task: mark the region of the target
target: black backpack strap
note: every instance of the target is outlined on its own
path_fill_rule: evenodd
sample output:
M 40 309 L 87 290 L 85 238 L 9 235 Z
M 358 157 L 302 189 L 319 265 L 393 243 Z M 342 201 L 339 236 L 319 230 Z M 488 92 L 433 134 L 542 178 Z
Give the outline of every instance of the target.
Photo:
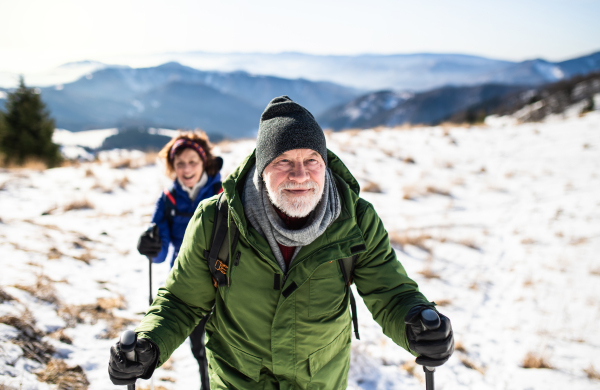
M 353 272 L 354 270 L 357 258 L 357 255 L 341 259 L 338 260 L 344 279 L 345 283 L 348 287 L 350 295 L 350 302 L 352 314 L 352 319 L 354 331 L 356 339 L 360 340 L 358 325 L 357 313 L 356 302 L 351 288 Z
M 222 192 L 222 182 L 220 181 L 213 183 L 213 188 L 214 194 L 218 194 Z
M 235 223 L 231 223 L 231 234 L 229 234 L 228 217 L 228 206 L 226 198 L 222 192 L 218 199 L 216 212 L 211 239 L 211 244 L 210 249 L 204 252 L 214 281 L 215 287 L 225 286 L 229 286 L 228 270 L 229 266 L 229 256 L 230 246 L 235 249 L 239 236 L 239 232 Z M 231 237 L 231 242 L 224 240 L 229 236 Z
M 164 218 L 166 219 L 170 229 L 172 229 L 174 216 L 176 215 L 176 205 L 175 190 L 173 186 L 171 189 L 164 188 L 162 196 L 164 201 Z
M 163 192 L 162 196 L 164 200 L 164 218 L 166 219 L 170 229 L 172 229 L 175 216 L 179 216 L 191 218 L 193 215 L 193 213 L 189 213 L 178 211 L 176 205 L 176 191 L 174 186 L 169 189 L 165 188 Z

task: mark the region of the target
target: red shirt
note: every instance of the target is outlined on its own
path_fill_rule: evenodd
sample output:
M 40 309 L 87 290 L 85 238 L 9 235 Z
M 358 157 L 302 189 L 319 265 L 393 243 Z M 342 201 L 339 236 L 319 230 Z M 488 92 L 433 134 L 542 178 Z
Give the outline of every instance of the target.
M 287 228 L 291 230 L 297 230 L 303 227 L 306 223 L 309 217 L 308 215 L 305 217 L 291 217 L 280 211 L 277 207 L 273 206 L 275 210 L 284 223 Z M 285 246 L 277 242 L 278 245 L 287 266 L 289 266 L 296 248 L 295 246 Z

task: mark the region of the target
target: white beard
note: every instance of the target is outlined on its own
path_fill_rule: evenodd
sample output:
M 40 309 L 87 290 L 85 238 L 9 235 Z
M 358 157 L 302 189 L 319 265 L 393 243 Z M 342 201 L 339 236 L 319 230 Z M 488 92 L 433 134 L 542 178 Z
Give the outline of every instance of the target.
M 289 181 L 283 183 L 276 189 L 272 188 L 266 180 L 265 182 L 269 198 L 273 204 L 287 215 L 291 217 L 305 217 L 316 207 L 322 196 L 324 190 L 314 181 L 309 181 L 302 183 L 296 183 Z M 287 189 L 311 189 L 308 193 L 302 196 L 292 195 L 285 191 Z

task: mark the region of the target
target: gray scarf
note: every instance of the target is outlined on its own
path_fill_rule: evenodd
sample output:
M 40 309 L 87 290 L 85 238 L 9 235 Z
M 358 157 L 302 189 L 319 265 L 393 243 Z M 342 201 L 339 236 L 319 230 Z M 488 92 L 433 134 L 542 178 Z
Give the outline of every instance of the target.
M 265 183 L 258 177 L 255 165 L 247 176 L 242 200 L 246 217 L 254 228 L 266 239 L 282 270 L 287 274 L 287 267 L 277 243 L 296 248 L 292 258 L 292 262 L 303 245 L 308 245 L 320 236 L 337 218 L 342 210 L 338 192 L 330 168 L 326 169 L 324 188 L 322 197 L 315 208 L 309 215 L 308 221 L 304 227 L 298 230 L 289 230 L 276 212 L 269 198 Z

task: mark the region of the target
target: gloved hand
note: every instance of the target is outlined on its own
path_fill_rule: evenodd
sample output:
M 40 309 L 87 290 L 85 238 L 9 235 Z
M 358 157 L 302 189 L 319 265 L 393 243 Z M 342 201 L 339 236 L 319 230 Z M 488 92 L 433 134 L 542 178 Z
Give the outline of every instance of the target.
M 143 255 L 153 258 L 157 256 L 160 252 L 162 248 L 162 243 L 159 235 L 158 228 L 157 224 L 152 224 L 139 238 L 137 246 L 138 252 Z
M 448 360 L 454 351 L 454 342 L 453 333 L 450 321 L 447 317 L 442 314 L 438 313 L 441 321 L 439 328 L 432 330 L 424 328 L 421 321 L 421 311 L 430 308 L 421 304 L 410 309 L 405 317 L 406 331 L 410 349 L 420 355 L 416 360 L 416 364 L 432 367 L 440 366 Z
M 160 353 L 157 345 L 148 339 L 140 338 L 137 342 L 135 349 L 136 361 L 131 361 L 127 360 L 124 353 L 119 350 L 119 342 L 110 348 L 110 357 L 108 370 L 110 379 L 114 385 L 126 385 L 135 383 L 136 379 L 140 378 L 145 379 L 149 379 L 152 375 L 156 367 Z

